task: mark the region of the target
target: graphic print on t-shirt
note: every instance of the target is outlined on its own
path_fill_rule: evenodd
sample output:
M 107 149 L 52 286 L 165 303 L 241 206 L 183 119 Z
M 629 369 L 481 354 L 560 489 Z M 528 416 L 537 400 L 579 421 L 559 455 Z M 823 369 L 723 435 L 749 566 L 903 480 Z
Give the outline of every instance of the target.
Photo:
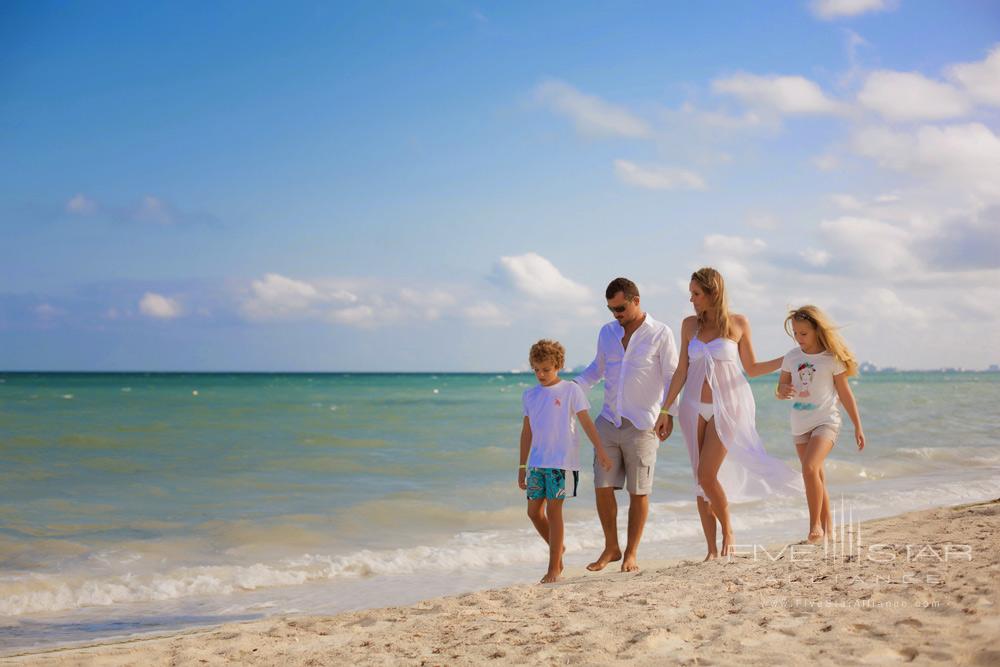
M 797 393 L 798 398 L 806 398 L 810 397 L 809 387 L 816 372 L 816 367 L 811 363 L 807 361 L 798 365 L 797 370 L 797 374 L 802 390 Z M 793 405 L 793 409 L 798 410 L 811 410 L 816 409 L 816 405 L 810 402 L 796 401 Z

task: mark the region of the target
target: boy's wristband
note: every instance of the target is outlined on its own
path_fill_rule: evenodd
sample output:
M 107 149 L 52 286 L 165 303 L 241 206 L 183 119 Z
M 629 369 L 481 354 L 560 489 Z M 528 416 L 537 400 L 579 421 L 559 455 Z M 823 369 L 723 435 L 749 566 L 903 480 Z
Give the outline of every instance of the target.
M 668 408 L 665 408 L 661 407 L 660 412 L 660 414 L 669 414 L 669 412 Z
M 526 469 L 527 467 L 527 465 L 525 464 L 520 464 L 519 467 L 519 469 Z

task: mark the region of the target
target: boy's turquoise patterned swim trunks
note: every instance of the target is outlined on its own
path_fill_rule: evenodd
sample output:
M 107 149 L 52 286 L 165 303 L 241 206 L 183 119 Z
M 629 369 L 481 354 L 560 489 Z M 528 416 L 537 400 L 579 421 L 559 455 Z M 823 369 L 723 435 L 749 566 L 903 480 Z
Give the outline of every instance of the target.
M 528 468 L 527 485 L 527 500 L 537 500 L 541 499 L 558 500 L 576 496 L 579 476 L 579 471 L 572 471 L 572 492 L 567 494 L 566 470 L 551 468 Z

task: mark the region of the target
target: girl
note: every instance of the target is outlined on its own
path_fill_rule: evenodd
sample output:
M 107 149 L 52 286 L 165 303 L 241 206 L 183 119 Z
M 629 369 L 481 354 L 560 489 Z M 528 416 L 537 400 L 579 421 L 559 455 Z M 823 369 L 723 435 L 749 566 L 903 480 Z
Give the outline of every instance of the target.
M 713 268 L 703 268 L 691 275 L 690 299 L 696 314 L 683 320 L 679 363 L 670 385 L 655 430 L 662 441 L 667 435 L 667 410 L 688 381 L 679 409 L 679 417 L 696 484 L 697 505 L 708 547 L 707 561 L 717 557 L 716 520 L 722 528 L 722 555 L 730 555 L 734 542 L 727 501 L 764 497 L 773 493 L 801 491 L 794 469 L 767 455 L 755 427 L 755 400 L 743 372 L 752 377 L 776 371 L 782 358 L 757 363 L 752 346 L 750 324 L 745 316 L 729 313 L 723 277 Z
M 866 445 L 856 401 L 847 378 L 858 373 L 857 362 L 831 320 L 818 307 L 807 305 L 790 312 L 784 323 L 785 329 L 799 345 L 786 354 L 783 360 L 776 395 L 779 399 L 795 399 L 791 413 L 792 435 L 801 464 L 811 524 L 806 542 L 813 544 L 822 541 L 827 534 L 832 538 L 830 504 L 825 482 L 824 461 L 836 442 L 841 423 L 841 416 L 837 406 L 838 397 L 854 424 L 856 441 L 859 452 Z

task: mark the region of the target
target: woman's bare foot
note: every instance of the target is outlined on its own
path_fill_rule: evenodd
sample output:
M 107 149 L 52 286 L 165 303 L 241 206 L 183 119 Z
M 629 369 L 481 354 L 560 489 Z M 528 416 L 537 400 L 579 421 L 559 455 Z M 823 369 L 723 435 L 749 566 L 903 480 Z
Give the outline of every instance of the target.
M 638 565 L 636 555 L 626 555 L 622 563 L 621 568 L 621 572 L 638 572 L 640 569 Z
M 551 571 L 547 572 L 545 576 L 541 579 L 539 583 L 543 584 L 548 583 L 554 583 L 561 580 L 562 567 L 560 570 L 556 572 Z
M 615 562 L 622 559 L 622 554 L 620 550 L 610 550 L 605 549 L 597 560 L 587 565 L 586 569 L 594 572 L 602 570 L 611 562 Z
M 825 534 L 823 530 L 819 529 L 815 529 L 810 531 L 807 537 L 806 542 L 808 544 L 818 544 L 822 542 L 824 538 Z
M 730 533 L 724 535 L 722 541 L 721 554 L 726 557 L 730 557 L 734 555 L 733 539 L 733 535 Z

